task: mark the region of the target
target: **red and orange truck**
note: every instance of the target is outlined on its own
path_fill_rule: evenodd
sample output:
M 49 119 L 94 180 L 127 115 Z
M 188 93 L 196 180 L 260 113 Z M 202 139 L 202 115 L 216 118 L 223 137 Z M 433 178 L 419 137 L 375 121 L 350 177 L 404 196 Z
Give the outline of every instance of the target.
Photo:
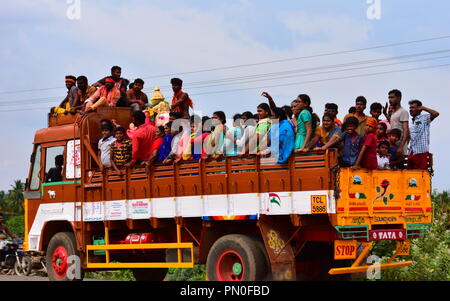
M 108 170 L 100 171 L 96 148 L 100 136 L 100 119 L 116 119 L 120 125 L 131 123 L 132 113 L 129 108 L 99 108 L 97 112 L 82 116 L 49 117 L 48 127 L 36 132 L 25 194 L 25 249 L 45 253 L 48 276 L 51 280 L 71 280 L 82 277 L 84 271 L 101 270 L 132 269 L 137 280 L 163 280 L 168 268 L 191 268 L 196 264 L 206 264 L 208 280 L 266 280 L 331 279 L 365 271 L 371 266 L 363 262 L 376 241 L 388 240 L 398 245 L 390 261 L 376 266 L 381 269 L 409 266 L 411 261 L 396 261 L 397 255 L 408 255 L 410 240 L 427 234 L 432 217 L 430 172 L 426 170 L 369 171 L 339 168 L 336 150 L 292 155 L 287 164 L 264 164 L 264 158 L 255 155 L 244 158 L 228 157 L 219 160 L 203 159 L 165 165 L 129 169 L 123 174 Z M 63 177 L 60 182 L 45 182 L 46 175 L 58 155 L 64 155 Z

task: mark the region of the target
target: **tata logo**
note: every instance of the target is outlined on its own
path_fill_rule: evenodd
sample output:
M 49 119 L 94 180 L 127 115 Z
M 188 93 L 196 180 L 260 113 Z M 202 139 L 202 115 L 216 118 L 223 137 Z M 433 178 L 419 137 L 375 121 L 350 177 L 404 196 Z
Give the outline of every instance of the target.
M 404 240 L 406 235 L 406 234 L 405 230 L 400 229 L 396 230 L 374 230 L 370 231 L 370 236 L 372 240 Z

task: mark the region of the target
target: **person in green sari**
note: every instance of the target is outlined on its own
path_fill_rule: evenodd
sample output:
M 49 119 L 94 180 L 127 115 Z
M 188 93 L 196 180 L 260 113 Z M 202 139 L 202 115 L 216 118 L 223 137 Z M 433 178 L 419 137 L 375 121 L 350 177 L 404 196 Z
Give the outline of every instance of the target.
M 310 97 L 306 94 L 302 94 L 297 97 L 295 106 L 293 112 L 296 117 L 297 125 L 296 137 L 295 144 L 295 153 L 306 152 L 308 151 L 308 147 L 312 137 L 313 137 L 313 130 L 314 124 L 311 112 L 312 111 L 310 107 L 311 103 Z

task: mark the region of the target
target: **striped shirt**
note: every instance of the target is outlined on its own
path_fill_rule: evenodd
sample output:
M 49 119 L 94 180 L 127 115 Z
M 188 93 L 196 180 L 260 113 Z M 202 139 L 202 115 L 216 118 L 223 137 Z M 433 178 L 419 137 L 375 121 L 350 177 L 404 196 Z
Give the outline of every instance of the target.
M 417 116 L 412 118 L 412 121 L 410 125 L 410 134 L 411 138 L 410 143 L 410 151 L 414 154 L 420 154 L 429 152 L 430 135 L 430 130 L 431 118 L 429 114 L 424 114 L 422 113 Z

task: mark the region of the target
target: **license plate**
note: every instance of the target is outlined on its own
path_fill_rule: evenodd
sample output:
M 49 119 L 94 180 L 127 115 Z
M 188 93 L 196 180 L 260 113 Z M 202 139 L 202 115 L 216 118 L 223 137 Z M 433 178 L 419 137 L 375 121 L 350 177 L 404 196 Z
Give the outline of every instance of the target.
M 354 259 L 356 258 L 357 250 L 357 241 L 355 240 L 335 240 L 334 243 L 334 259 L 337 260 L 350 259 Z
M 311 196 L 311 210 L 312 214 L 326 214 L 327 212 L 327 196 L 325 195 L 315 195 Z
M 387 240 L 405 240 L 406 238 L 406 231 L 403 229 L 394 229 L 392 230 L 373 230 L 369 231 L 369 234 L 370 240 L 374 241 Z
M 410 253 L 410 240 L 406 240 L 404 241 L 397 241 L 396 252 L 397 255 L 409 255 Z

